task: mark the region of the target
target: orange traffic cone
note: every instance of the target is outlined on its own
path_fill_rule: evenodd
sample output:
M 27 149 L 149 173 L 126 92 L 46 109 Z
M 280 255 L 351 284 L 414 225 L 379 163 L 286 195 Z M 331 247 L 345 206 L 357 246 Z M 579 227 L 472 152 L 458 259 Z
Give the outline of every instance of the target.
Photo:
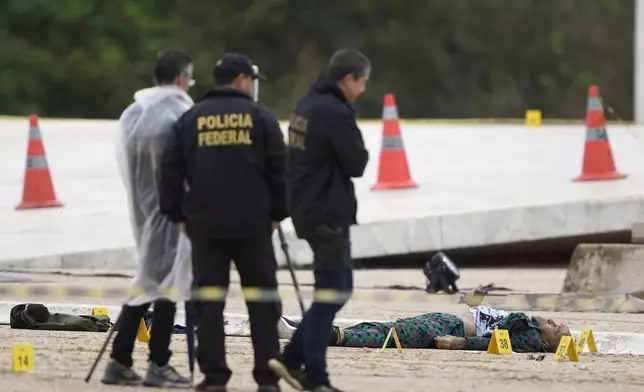
M 371 190 L 405 188 L 414 188 L 419 186 L 411 178 L 410 172 L 401 134 L 397 109 L 394 96 L 391 94 L 386 94 L 384 98 L 383 116 L 383 135 L 379 165 L 378 180 L 376 184 L 372 186 Z
M 606 120 L 604 116 L 603 108 L 599 96 L 599 90 L 597 86 L 590 86 L 589 89 L 586 124 L 587 127 L 582 172 L 583 173 L 572 181 L 612 180 L 624 178 L 626 175 L 616 171 L 610 144 L 606 130 Z
M 22 201 L 15 209 L 26 209 L 50 207 L 59 207 L 63 205 L 56 198 L 46 158 L 40 130 L 38 124 L 38 118 L 35 114 L 29 117 L 30 122 L 29 137 L 26 167 L 24 181 Z

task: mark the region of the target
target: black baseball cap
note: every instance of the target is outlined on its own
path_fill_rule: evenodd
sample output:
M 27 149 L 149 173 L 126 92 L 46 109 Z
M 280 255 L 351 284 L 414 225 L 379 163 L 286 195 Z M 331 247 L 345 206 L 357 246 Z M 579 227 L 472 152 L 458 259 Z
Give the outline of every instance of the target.
M 255 79 L 267 80 L 266 76 L 254 70 L 252 62 L 247 56 L 235 53 L 226 53 L 217 61 L 214 71 L 214 77 L 235 77 L 241 74 L 252 76 Z

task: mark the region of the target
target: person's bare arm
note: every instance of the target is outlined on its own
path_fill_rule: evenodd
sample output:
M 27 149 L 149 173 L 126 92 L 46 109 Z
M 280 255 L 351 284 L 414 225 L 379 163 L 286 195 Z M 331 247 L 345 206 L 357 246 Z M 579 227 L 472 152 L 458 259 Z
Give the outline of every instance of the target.
M 458 350 L 464 349 L 467 344 L 467 338 L 451 336 L 442 336 L 434 338 L 435 343 L 439 349 Z

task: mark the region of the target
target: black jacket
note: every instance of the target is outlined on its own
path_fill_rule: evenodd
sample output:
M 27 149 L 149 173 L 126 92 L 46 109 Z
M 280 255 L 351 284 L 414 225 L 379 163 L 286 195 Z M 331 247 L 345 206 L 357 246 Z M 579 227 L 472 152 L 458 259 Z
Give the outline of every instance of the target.
M 291 117 L 287 158 L 286 181 L 288 209 L 299 238 L 311 237 L 317 226 L 324 225 L 334 228 L 339 226 L 346 227 L 356 224 L 357 203 L 351 177 L 362 177 L 370 155 L 365 148 L 361 133 L 356 123 L 354 110 L 337 85 L 323 77 L 317 79 L 311 89 L 297 104 Z
M 160 173 L 159 187 L 160 209 L 171 221 L 186 222 L 190 234 L 213 238 L 241 238 L 269 232 L 270 221 L 280 221 L 287 217 L 285 205 L 283 176 L 285 163 L 285 151 L 284 138 L 277 120 L 270 111 L 254 102 L 248 95 L 229 89 L 217 88 L 210 91 L 177 121 L 163 156 Z

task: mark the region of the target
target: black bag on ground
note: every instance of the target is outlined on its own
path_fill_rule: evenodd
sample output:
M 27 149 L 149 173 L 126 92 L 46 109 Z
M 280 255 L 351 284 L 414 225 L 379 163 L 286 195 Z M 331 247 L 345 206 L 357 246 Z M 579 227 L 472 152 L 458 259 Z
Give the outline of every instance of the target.
M 459 291 L 455 281 L 459 279 L 460 275 L 458 268 L 449 257 L 442 252 L 437 252 L 431 259 L 427 261 L 423 269 L 423 272 L 427 280 L 427 286 L 425 291 L 428 293 L 436 293 L 442 291 L 449 294 L 453 294 Z
M 20 304 L 13 307 L 10 312 L 10 328 L 15 329 L 51 330 L 62 331 L 77 331 L 100 332 L 107 332 L 112 325 L 109 316 L 102 315 L 98 316 L 84 315 L 79 316 L 59 313 L 51 314 L 47 308 L 41 304 Z

